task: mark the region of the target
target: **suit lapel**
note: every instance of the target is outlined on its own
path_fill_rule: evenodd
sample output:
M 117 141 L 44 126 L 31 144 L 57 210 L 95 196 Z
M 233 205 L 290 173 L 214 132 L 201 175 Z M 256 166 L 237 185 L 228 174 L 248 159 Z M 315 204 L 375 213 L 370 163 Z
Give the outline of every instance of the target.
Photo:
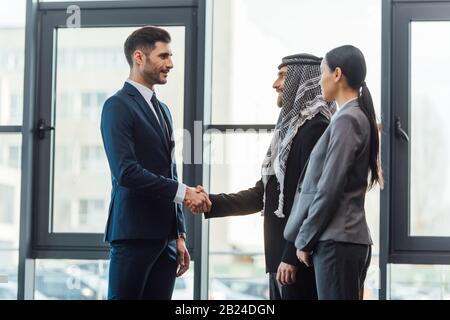
M 132 96 L 134 100 L 151 124 L 152 126 L 157 132 L 166 149 L 166 151 L 170 153 L 169 147 L 167 141 L 163 132 L 161 126 L 158 121 L 155 114 L 150 110 L 150 106 L 148 104 L 136 88 L 130 84 L 126 82 L 123 89 L 128 95 Z

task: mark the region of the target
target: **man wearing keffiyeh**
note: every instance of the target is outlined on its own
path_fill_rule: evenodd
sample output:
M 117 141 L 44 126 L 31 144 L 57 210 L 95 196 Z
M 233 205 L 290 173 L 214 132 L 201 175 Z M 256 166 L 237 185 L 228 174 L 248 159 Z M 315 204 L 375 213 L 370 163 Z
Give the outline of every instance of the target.
M 327 127 L 335 108 L 334 104 L 327 104 L 322 98 L 319 82 L 320 76 L 320 58 L 307 54 L 300 54 L 283 58 L 279 68 L 278 77 L 273 86 L 278 93 L 278 105 L 281 109 L 270 146 L 262 165 L 262 177 L 253 188 L 232 194 L 224 194 L 210 195 L 212 206 L 211 210 L 205 214 L 205 218 L 245 215 L 263 210 L 264 218 L 264 232 L 266 271 L 269 275 L 270 299 L 317 299 L 314 274 L 311 268 L 307 268 L 297 260 L 295 244 L 286 241 L 283 236 L 283 231 L 291 209 L 299 177 L 315 144 Z

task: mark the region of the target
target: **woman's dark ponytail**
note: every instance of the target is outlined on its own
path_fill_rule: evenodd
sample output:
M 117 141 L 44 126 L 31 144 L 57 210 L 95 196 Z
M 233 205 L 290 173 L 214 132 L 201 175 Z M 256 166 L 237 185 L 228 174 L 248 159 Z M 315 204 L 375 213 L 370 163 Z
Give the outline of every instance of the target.
M 380 139 L 378 129 L 377 121 L 372 98 L 371 94 L 368 88 L 364 82 L 362 83 L 360 95 L 358 99 L 361 110 L 364 112 L 368 119 L 370 124 L 370 162 L 369 160 L 370 174 L 371 172 L 368 188 L 370 189 L 374 187 L 377 182 L 382 189 L 384 185 L 384 182 L 381 164 L 380 155 Z

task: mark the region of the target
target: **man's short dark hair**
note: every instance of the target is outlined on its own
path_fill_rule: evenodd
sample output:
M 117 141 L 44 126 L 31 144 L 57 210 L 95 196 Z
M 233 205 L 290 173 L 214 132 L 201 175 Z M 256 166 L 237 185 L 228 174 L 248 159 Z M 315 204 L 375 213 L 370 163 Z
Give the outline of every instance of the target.
M 124 51 L 127 61 L 131 68 L 133 65 L 133 60 L 132 56 L 136 49 L 143 50 L 147 54 L 154 49 L 156 42 L 160 41 L 166 43 L 170 43 L 171 39 L 170 34 L 165 30 L 161 28 L 150 26 L 146 26 L 141 28 L 134 31 L 126 40 L 124 44 Z

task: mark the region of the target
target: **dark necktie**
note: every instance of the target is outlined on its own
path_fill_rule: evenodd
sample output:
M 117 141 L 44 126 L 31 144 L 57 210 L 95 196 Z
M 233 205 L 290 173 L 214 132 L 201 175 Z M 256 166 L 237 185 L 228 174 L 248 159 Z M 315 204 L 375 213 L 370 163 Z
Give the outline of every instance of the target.
M 151 99 L 151 102 L 159 120 L 159 123 L 163 132 L 164 136 L 168 142 L 170 141 L 169 138 L 169 133 L 168 129 L 167 124 L 162 114 L 163 111 L 160 109 L 162 109 L 159 103 L 155 93 L 154 93 Z

